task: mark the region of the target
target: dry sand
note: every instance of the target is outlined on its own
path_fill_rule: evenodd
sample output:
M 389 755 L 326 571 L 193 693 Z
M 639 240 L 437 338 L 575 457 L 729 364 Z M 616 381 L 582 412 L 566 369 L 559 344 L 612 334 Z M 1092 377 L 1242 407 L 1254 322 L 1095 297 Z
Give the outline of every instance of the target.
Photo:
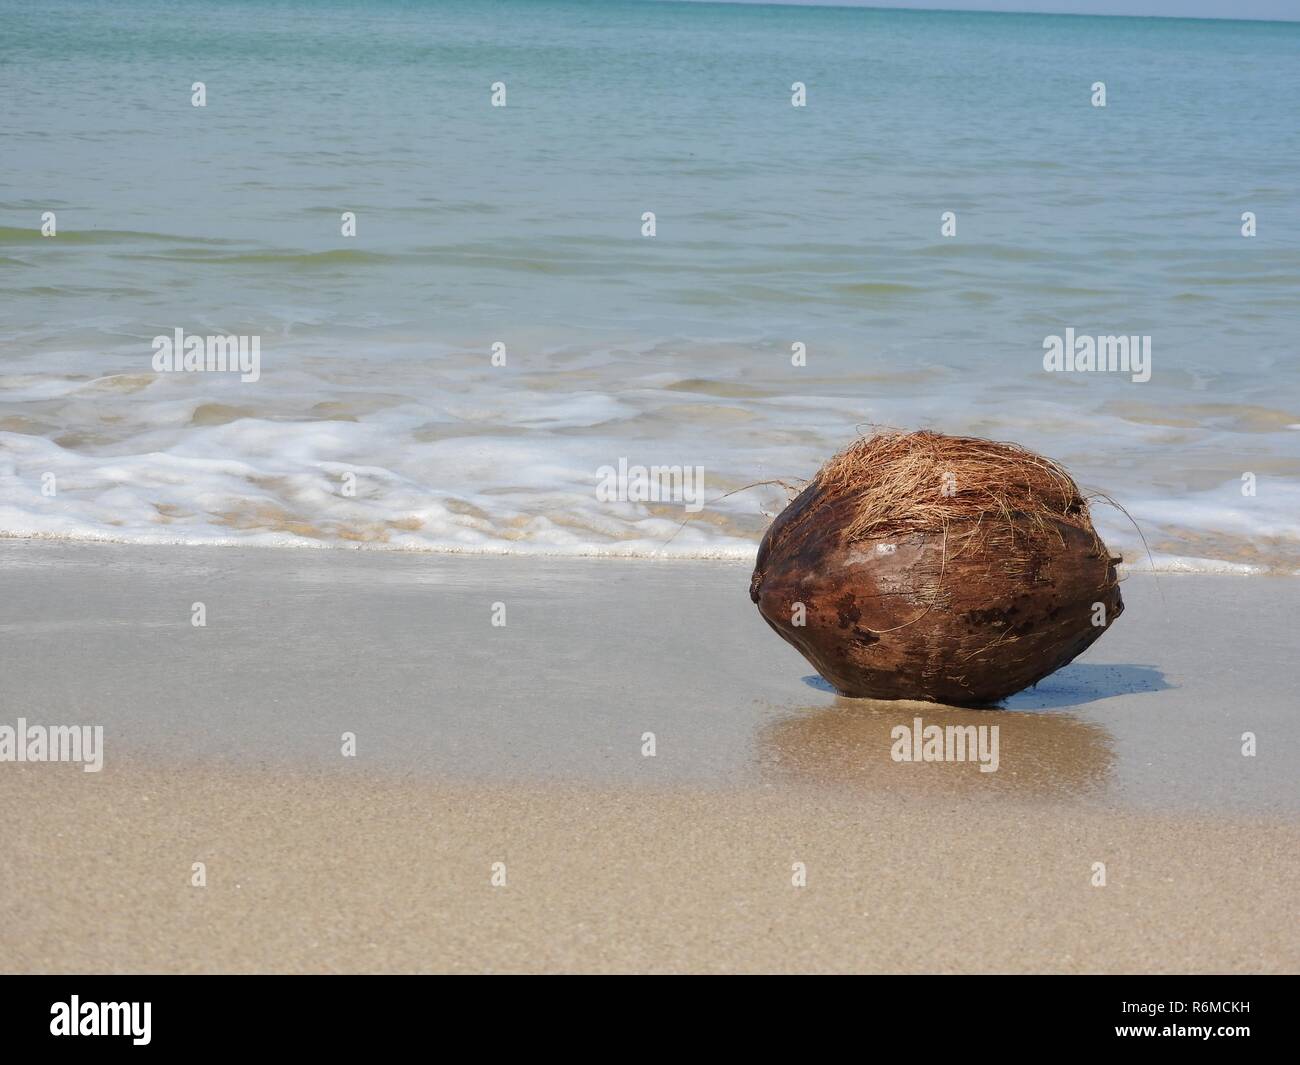
M 911 802 L 880 795 L 858 801 L 806 791 L 599 790 L 588 787 L 457 787 L 356 777 L 124 769 L 88 785 L 66 773 L 31 766 L 0 776 L 6 860 L 0 872 L 4 969 L 26 971 L 1053 971 L 1293 971 L 1300 956 L 1300 928 L 1294 918 L 1300 830 L 1286 826 L 952 801 Z M 193 862 L 205 862 L 207 887 L 191 886 Z M 1094 861 L 1106 863 L 1107 886 L 1092 887 Z M 505 863 L 505 886 L 491 885 L 494 862 Z M 795 862 L 805 865 L 807 887 L 793 887 Z
M 103 724 L 106 762 L 100 774 L 65 764 L 0 764 L 0 969 L 7 971 L 1294 971 L 1300 967 L 1300 932 L 1294 919 L 1300 847 L 1295 681 L 1289 677 L 1295 585 L 1291 580 L 1173 577 L 1125 584 L 1128 612 L 1085 658 L 997 712 L 838 699 L 762 623 L 746 597 L 747 571 L 738 566 L 0 543 L 0 723 Z M 999 724 L 1001 766 L 899 764 L 889 759 L 890 729 L 919 715 L 928 722 Z M 357 733 L 357 758 L 340 757 L 341 732 Z M 1259 755 L 1242 758 L 1240 734 L 1257 732 Z M 507 603 L 507 627 L 490 626 L 491 603 Z M 192 602 L 206 603 L 208 626 L 190 625 Z M 642 757 L 643 732 L 656 733 L 656 756 Z M 207 886 L 192 886 L 193 862 L 205 862 Z M 505 863 L 505 886 L 491 885 L 494 862 Z M 1096 862 L 1106 863 L 1106 886 L 1094 886 Z

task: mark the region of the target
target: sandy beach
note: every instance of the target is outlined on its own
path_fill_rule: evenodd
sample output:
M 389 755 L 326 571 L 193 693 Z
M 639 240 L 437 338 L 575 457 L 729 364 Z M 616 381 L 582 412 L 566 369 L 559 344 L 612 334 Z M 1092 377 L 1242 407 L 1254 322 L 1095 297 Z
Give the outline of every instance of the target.
M 0 967 L 7 971 L 75 972 L 606 971 L 1278 972 L 1300 968 L 1294 906 L 1300 851 L 1300 788 L 1292 771 L 1300 744 L 1287 641 L 1295 587 L 1289 579 L 1173 575 L 1128 577 L 1125 618 L 1078 662 L 993 711 L 839 699 L 763 624 L 747 598 L 747 567 L 723 563 L 538 560 L 336 551 L 160 548 L 8 540 L 0 545 L 1 722 L 103 726 L 103 767 L 2 763 Z M 1000 727 L 1000 764 L 900 763 L 890 757 L 892 729 L 921 720 Z M 1242 733 L 1256 734 L 1257 754 L 1242 756 Z
M 1083 810 L 1057 803 L 1029 806 L 797 791 L 451 785 L 353 774 L 123 770 L 94 784 L 29 768 L 0 776 L 7 815 L 2 844 L 13 858 L 0 873 L 5 915 L 4 966 L 24 971 L 296 972 L 417 971 L 747 972 L 1114 972 L 1295 971 L 1300 942 L 1293 917 L 1300 834 L 1295 825 Z M 1107 862 L 1108 886 L 1090 886 L 1092 862 Z M 190 886 L 193 861 L 206 862 L 207 887 Z M 805 864 L 807 887 L 792 887 L 793 863 Z M 496 862 L 505 863 L 505 885 L 491 885 Z

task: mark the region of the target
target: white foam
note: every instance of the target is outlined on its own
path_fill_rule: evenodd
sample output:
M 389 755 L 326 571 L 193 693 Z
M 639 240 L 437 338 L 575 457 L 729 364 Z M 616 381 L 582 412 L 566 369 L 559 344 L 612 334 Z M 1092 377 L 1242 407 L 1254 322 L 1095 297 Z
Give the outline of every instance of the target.
M 1195 493 L 1156 492 L 1143 476 L 1172 476 L 1190 434 L 1064 406 L 1047 393 L 1001 404 L 997 388 L 970 397 L 971 381 L 939 382 L 918 395 L 912 375 L 841 388 L 833 378 L 794 377 L 777 364 L 746 365 L 744 351 L 664 347 L 629 360 L 628 345 L 610 345 L 607 353 L 579 352 L 552 377 L 535 368 L 523 376 L 491 368 L 481 352 L 444 354 L 430 367 L 375 358 L 356 363 L 269 360 L 258 386 L 216 375 L 150 374 L 137 363 L 124 375 L 49 378 L 28 374 L 0 378 L 0 417 L 18 413 L 38 429 L 0 432 L 0 534 L 157 544 L 231 544 L 474 553 L 752 560 L 762 530 L 789 497 L 776 485 L 735 491 L 756 481 L 804 479 L 867 423 L 934 427 L 1020 441 L 1066 462 L 1085 486 L 1105 489 L 1125 504 L 1142 528 L 1165 539 L 1156 565 L 1170 571 L 1255 572 L 1260 563 L 1225 551 L 1224 543 L 1300 545 L 1300 484 L 1261 475 L 1256 497 L 1242 497 L 1238 481 Z M 705 508 L 693 515 L 683 505 L 600 501 L 597 470 L 622 458 L 631 464 L 703 467 Z M 1146 566 L 1142 543 L 1123 517 L 1100 507 L 1096 518 L 1108 542 Z M 1201 447 L 1231 447 L 1233 440 L 1206 429 Z M 1254 447 L 1296 439 L 1283 433 L 1250 437 Z M 1144 465 L 1115 460 L 1141 454 Z

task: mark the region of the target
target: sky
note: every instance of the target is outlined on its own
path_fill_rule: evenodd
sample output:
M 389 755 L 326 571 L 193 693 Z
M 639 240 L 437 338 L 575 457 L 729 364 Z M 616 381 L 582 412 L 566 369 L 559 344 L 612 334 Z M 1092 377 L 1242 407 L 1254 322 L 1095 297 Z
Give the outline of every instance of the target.
M 1300 20 L 1300 0 L 727 0 L 727 2 L 770 2 L 835 6 L 880 7 L 982 11 L 1010 11 L 1073 14 L 1164 16 L 1171 17 Z

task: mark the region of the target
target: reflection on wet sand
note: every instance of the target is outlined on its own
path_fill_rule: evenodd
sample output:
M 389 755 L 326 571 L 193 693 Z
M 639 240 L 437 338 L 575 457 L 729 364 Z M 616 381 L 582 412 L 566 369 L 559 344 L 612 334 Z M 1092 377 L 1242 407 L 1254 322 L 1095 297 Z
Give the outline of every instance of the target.
M 919 702 L 836 698 L 834 705 L 792 709 L 789 715 L 762 729 L 756 738 L 761 771 L 782 779 L 844 788 L 973 797 L 981 793 L 1032 798 L 1060 798 L 1100 791 L 1105 785 L 1114 761 L 1112 736 L 1103 728 L 1064 712 L 1032 713 L 998 710 L 972 710 Z M 962 729 L 998 726 L 997 770 L 982 772 L 974 742 L 964 761 L 896 761 L 892 755 L 899 742 L 901 725 L 912 735 L 919 717 L 922 728 Z

